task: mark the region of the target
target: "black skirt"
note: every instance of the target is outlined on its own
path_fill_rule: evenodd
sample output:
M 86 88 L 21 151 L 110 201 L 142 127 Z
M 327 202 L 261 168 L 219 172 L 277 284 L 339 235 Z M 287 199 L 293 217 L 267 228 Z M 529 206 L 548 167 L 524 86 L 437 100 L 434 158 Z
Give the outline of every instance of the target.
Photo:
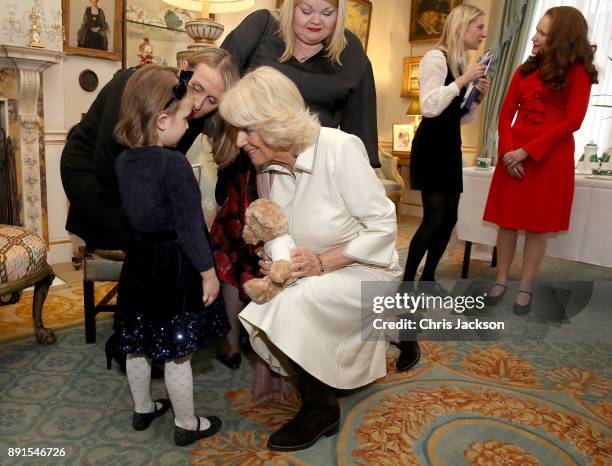
M 120 278 L 118 296 L 118 310 L 114 316 L 114 327 L 119 339 L 118 349 L 127 354 L 143 354 L 153 359 L 173 359 L 191 354 L 228 332 L 230 327 L 220 294 L 214 303 L 205 308 L 202 299 L 202 277 L 183 251 L 174 232 L 157 232 L 153 233 L 136 233 L 128 249 Z

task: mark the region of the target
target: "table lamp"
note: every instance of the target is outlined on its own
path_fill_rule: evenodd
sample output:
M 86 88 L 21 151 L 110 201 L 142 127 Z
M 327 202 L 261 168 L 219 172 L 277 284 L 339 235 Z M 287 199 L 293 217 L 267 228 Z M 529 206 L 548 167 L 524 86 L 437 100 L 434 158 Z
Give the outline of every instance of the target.
M 222 35 L 224 29 L 224 25 L 210 19 L 210 14 L 227 13 L 245 10 L 254 7 L 254 0 L 163 0 L 166 4 L 188 10 L 200 12 L 200 17 L 195 20 L 186 22 L 185 28 L 189 36 L 193 39 L 195 43 L 188 46 L 186 51 L 181 51 L 177 53 L 177 61 L 178 63 L 205 48 L 211 46 L 215 46 L 214 42 Z

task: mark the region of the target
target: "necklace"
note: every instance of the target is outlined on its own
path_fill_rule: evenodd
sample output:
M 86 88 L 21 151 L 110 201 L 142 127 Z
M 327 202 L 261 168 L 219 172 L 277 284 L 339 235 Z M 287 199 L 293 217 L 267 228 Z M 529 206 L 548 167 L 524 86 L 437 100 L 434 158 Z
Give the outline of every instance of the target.
M 295 56 L 297 60 L 301 63 L 305 62 L 306 61 L 323 49 L 323 45 L 319 44 L 315 51 L 307 55 L 300 52 L 298 52 Z

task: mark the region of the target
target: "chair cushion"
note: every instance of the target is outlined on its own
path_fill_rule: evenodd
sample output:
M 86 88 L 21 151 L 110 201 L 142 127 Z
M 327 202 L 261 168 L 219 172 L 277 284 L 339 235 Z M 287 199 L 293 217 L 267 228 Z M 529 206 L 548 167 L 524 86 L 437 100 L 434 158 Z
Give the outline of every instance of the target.
M 401 191 L 402 189 L 402 185 L 397 182 L 393 180 L 385 179 L 380 179 L 381 183 L 382 183 L 386 193 L 387 193 L 395 191 Z
M 36 234 L 23 228 L 11 225 L 0 224 L 0 284 L 12 282 L 28 276 L 36 272 L 40 267 L 46 263 L 46 245 L 43 239 Z

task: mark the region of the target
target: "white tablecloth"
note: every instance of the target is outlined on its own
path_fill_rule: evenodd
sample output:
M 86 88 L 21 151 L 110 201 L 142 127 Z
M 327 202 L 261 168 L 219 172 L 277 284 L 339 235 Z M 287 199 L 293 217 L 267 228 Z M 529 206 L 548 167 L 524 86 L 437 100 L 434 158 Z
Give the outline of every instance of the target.
M 575 190 L 569 229 L 567 232 L 552 234 L 549 240 L 546 252 L 547 256 L 573 260 L 612 268 L 612 180 L 591 179 L 584 175 L 575 175 Z M 497 225 L 482 221 L 485 205 L 494 169 L 484 172 L 473 167 L 465 167 L 463 171 L 463 183 L 464 187 L 459 206 L 458 222 L 456 229 L 457 235 L 460 240 L 489 245 L 496 245 Z M 522 240 L 519 246 L 522 251 Z

